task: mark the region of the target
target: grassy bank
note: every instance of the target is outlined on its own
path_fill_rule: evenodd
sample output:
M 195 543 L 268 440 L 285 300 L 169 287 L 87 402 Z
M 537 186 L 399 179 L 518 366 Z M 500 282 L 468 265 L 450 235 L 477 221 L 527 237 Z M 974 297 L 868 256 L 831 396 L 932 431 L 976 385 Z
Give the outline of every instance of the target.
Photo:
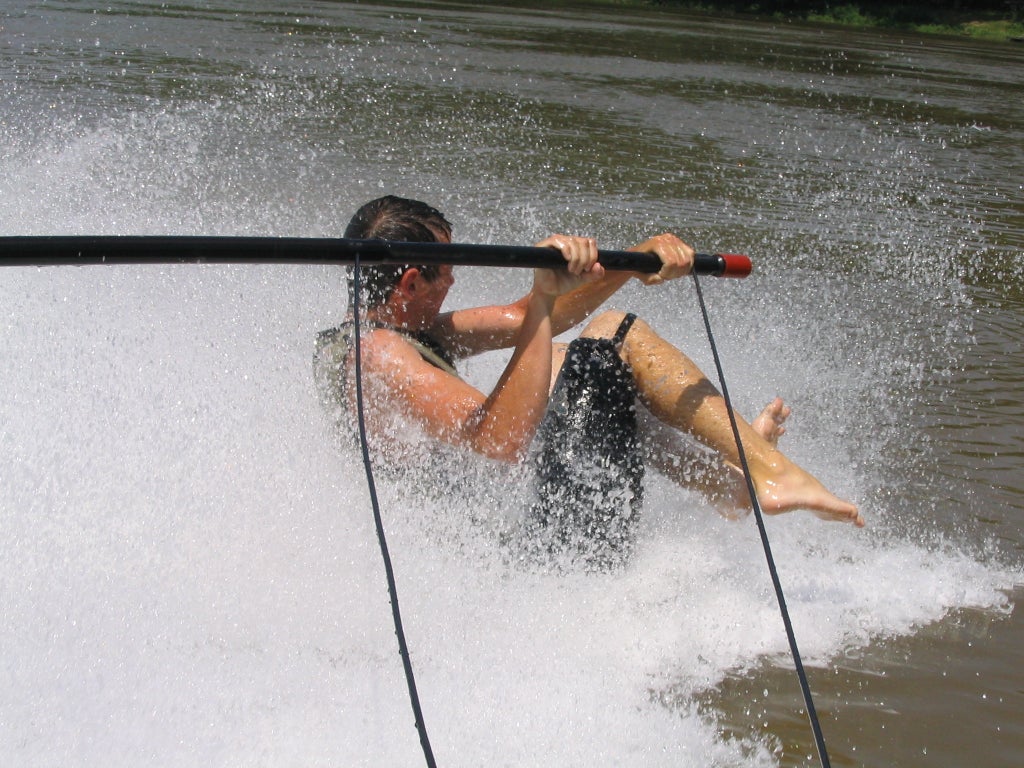
M 997 41 L 1024 42 L 1024 1 L 1011 0 L 998 3 L 944 2 L 939 1 L 928 4 L 884 2 L 870 0 L 845 2 L 787 2 L 783 0 L 752 2 L 748 0 L 653 0 L 648 4 L 665 7 L 676 7 L 682 10 L 767 17 L 795 21 L 912 31 L 920 33 L 964 36 Z

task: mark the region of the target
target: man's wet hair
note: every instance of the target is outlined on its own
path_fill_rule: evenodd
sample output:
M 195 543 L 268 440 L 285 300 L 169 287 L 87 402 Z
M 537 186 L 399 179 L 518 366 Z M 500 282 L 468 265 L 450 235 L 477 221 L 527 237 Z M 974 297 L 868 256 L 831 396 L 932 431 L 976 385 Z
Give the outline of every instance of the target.
M 346 239 L 373 239 L 410 242 L 438 242 L 451 237 L 451 225 L 439 211 L 427 204 L 419 201 L 389 195 L 371 201 L 360 207 L 353 216 L 344 233 Z M 407 269 L 416 268 L 427 280 L 433 280 L 440 274 L 438 265 L 363 265 L 360 269 L 360 303 L 365 308 L 372 308 L 385 303 Z M 353 271 L 350 266 L 348 273 L 349 301 L 353 305 Z

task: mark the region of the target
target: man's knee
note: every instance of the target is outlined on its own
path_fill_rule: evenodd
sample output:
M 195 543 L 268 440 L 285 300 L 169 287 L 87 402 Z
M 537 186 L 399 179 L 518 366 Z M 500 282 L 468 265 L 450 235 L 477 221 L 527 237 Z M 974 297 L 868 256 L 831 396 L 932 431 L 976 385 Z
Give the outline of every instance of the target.
M 592 338 L 613 338 L 621 324 L 625 318 L 627 313 L 616 310 L 607 310 L 596 316 L 589 322 L 582 332 L 580 336 Z
M 591 322 L 582 331 L 581 336 L 595 338 L 615 338 L 628 313 L 617 310 L 608 310 L 593 318 Z M 634 341 L 656 335 L 651 326 L 639 317 L 634 317 L 625 334 L 622 342 Z

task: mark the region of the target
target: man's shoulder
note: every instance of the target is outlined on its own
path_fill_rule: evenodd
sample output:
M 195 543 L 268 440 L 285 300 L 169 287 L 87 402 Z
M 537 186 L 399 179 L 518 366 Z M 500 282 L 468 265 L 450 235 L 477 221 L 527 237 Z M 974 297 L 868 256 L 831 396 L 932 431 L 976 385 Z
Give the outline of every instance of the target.
M 405 366 L 419 364 L 423 362 L 418 346 L 408 334 L 396 329 L 383 327 L 369 328 L 362 334 L 360 347 L 364 358 L 372 363 L 377 362 L 384 366 L 400 365 Z
M 347 320 L 337 326 L 318 331 L 315 340 L 315 346 L 318 351 L 333 348 L 349 348 L 354 346 L 357 333 L 362 346 L 366 344 L 402 344 L 409 345 L 408 339 L 402 332 L 388 327 L 370 323 L 362 324 L 357 329 L 354 321 Z
M 403 334 L 392 329 L 369 324 L 361 326 L 358 330 L 360 355 L 364 362 L 368 362 L 372 365 L 375 359 L 383 357 L 393 363 L 404 359 L 413 360 L 418 358 L 415 348 Z M 314 346 L 314 360 L 319 365 L 344 366 L 356 350 L 356 330 L 354 322 L 346 321 L 340 325 L 319 331 L 316 336 Z
M 368 323 L 359 328 L 359 350 L 362 364 L 370 370 L 392 376 L 403 370 L 410 371 L 425 366 L 441 369 L 458 377 L 453 363 L 443 348 L 427 334 Z M 339 326 L 321 331 L 316 336 L 315 359 L 318 365 L 343 366 L 355 351 L 355 338 L 356 330 L 354 322 L 348 321 Z

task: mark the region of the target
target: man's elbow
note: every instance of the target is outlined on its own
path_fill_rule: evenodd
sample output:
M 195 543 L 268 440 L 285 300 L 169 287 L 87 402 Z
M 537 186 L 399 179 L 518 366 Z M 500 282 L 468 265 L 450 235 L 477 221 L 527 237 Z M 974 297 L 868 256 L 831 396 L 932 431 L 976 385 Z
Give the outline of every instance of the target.
M 478 432 L 469 437 L 468 443 L 474 451 L 490 459 L 510 464 L 516 464 L 521 462 L 525 459 L 530 441 L 522 435 L 513 435 L 507 434 L 499 435 Z
M 526 449 L 522 447 L 514 447 L 506 445 L 497 445 L 481 451 L 486 457 L 495 460 L 510 464 L 516 464 L 520 463 L 524 460 L 526 453 Z

